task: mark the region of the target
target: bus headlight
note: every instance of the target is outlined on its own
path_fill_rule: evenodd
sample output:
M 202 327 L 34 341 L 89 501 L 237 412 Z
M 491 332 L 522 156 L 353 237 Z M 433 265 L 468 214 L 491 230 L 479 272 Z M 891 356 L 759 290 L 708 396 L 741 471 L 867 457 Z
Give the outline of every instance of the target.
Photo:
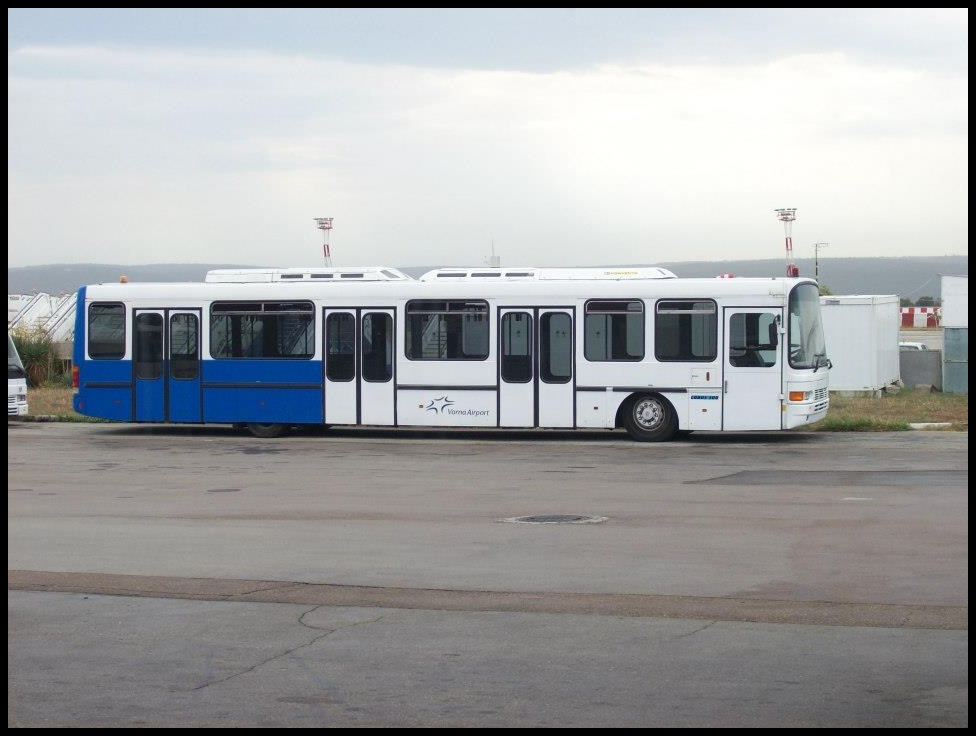
M 788 391 L 788 400 L 791 402 L 805 402 L 810 400 L 813 392 L 807 391 Z

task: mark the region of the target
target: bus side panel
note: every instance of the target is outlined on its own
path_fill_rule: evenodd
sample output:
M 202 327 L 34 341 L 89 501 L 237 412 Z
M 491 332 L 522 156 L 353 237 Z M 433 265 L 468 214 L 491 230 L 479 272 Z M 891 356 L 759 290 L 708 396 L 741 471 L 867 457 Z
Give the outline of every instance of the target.
M 398 424 L 402 426 L 473 427 L 497 427 L 497 390 L 470 390 L 447 387 L 439 388 L 401 390 L 397 392 L 397 410 Z
M 256 384 L 252 386 L 220 387 L 205 387 L 203 391 L 204 413 L 203 422 L 219 423 L 322 424 L 322 389 L 271 387 Z
M 79 386 L 73 398 L 74 409 L 77 413 L 87 416 L 115 421 L 133 421 L 133 385 L 131 360 L 93 360 L 85 359 L 78 365 L 79 377 Z
M 223 360 L 204 360 L 203 365 L 203 422 L 240 423 L 248 422 L 294 424 L 320 424 L 324 422 L 323 411 L 322 367 L 320 361 L 296 360 L 227 359 Z
M 496 353 L 494 347 L 487 360 L 409 360 L 402 356 L 398 356 L 396 368 L 397 384 L 401 386 L 432 386 L 453 388 L 496 387 L 498 383 Z
M 576 397 L 576 406 L 577 428 L 614 428 L 616 412 L 625 394 L 615 394 L 611 388 L 589 390 L 577 390 Z

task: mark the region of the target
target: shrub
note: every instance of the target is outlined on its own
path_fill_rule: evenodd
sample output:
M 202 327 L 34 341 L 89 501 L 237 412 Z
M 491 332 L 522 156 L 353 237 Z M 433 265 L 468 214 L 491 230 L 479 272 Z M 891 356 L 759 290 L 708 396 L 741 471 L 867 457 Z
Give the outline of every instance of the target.
M 70 369 L 56 354 L 53 340 L 47 330 L 42 326 L 16 326 L 10 332 L 26 372 L 29 386 L 38 387 L 53 383 L 58 384 L 62 383 L 66 374 L 70 376 Z

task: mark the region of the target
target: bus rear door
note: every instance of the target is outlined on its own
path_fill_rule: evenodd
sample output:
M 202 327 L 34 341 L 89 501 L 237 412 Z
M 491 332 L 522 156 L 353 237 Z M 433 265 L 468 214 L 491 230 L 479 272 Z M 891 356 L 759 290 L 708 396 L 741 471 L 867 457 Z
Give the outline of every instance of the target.
M 325 361 L 324 420 L 326 424 L 347 425 L 357 424 L 391 426 L 395 424 L 394 379 L 394 351 L 393 347 L 395 310 L 391 308 L 325 308 L 324 313 L 324 349 Z
M 202 422 L 200 343 L 200 309 L 177 310 L 136 310 L 134 316 L 133 363 L 135 396 L 134 419 L 139 422 Z

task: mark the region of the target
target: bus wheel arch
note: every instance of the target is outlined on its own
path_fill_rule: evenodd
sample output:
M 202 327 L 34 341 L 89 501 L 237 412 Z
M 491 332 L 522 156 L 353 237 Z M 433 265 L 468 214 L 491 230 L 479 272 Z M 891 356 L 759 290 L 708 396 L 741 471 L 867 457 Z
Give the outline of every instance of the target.
M 255 437 L 264 439 L 281 437 L 287 433 L 291 425 L 275 423 L 248 423 L 246 426 L 247 430 Z
M 662 442 L 671 440 L 678 434 L 678 424 L 677 413 L 671 403 L 659 393 L 640 393 L 634 395 L 621 406 L 620 424 L 626 429 L 631 438 L 637 441 L 654 442 Z

